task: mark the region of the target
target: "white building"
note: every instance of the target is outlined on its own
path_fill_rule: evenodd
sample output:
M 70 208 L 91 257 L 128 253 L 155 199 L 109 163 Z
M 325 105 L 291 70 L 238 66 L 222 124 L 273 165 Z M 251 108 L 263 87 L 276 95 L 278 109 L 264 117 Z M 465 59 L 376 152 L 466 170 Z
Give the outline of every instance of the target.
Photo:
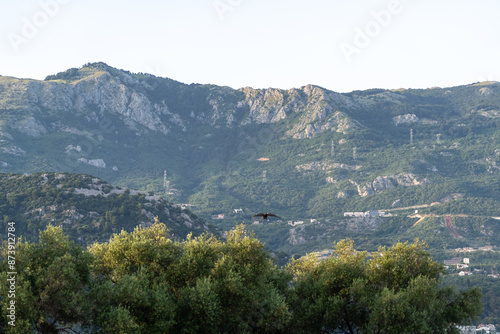
M 383 217 L 387 216 L 391 216 L 391 214 L 386 214 L 385 212 L 376 210 L 368 210 L 370 211 L 362 212 L 344 212 L 344 217 L 358 217 L 356 218 L 363 217 L 376 217 L 380 216 Z
M 496 329 L 494 325 L 491 324 L 487 325 L 480 324 L 477 328 L 477 331 L 484 331 L 488 334 L 494 334 L 496 333 Z
M 476 327 L 474 326 L 457 326 L 460 332 L 458 333 L 463 334 L 476 334 Z

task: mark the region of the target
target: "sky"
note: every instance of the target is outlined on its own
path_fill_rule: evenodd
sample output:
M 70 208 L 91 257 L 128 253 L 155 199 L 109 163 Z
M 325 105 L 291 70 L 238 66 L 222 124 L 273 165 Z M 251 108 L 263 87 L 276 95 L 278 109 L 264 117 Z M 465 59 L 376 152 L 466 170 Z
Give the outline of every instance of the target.
M 448 87 L 483 81 L 500 81 L 500 1 L 494 0 L 205 0 L 0 0 L 0 75 L 22 78 L 44 79 L 48 75 L 101 60 L 111 66 L 133 72 L 145 72 L 187 83 L 214 84 L 238 89 L 242 87 L 287 89 L 312 84 L 338 92 L 379 88 L 386 89 Z

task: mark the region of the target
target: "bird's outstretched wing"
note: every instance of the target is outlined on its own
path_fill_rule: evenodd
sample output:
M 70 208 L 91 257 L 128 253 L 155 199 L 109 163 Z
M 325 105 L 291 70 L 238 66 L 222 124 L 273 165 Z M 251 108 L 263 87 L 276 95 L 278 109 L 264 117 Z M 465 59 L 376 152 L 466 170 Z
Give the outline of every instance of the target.
M 266 219 L 270 216 L 275 217 L 279 219 L 281 219 L 280 217 L 272 213 L 259 213 L 254 215 L 251 217 L 255 217 L 260 216 L 264 218 L 262 219 Z

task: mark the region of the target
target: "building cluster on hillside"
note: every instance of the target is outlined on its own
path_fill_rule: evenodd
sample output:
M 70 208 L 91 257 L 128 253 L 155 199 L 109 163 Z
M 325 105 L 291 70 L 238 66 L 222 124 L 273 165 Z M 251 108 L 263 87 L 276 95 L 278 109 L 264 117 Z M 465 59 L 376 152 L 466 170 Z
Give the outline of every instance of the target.
M 392 216 L 392 214 L 381 211 L 375 210 L 368 210 L 370 211 L 362 212 L 344 212 L 344 217 L 388 217 Z
M 487 334 L 497 334 L 495 326 L 492 324 L 484 325 L 486 324 L 479 324 L 477 327 L 477 331 L 483 331 Z
M 301 225 L 307 222 L 303 220 L 294 221 L 290 220 L 286 222 L 288 225 L 293 226 Z M 225 214 L 223 213 L 217 213 L 219 214 L 215 214 L 211 215 L 211 219 L 216 220 L 221 220 L 225 219 Z M 243 214 L 243 209 L 239 208 L 235 209 L 233 209 L 233 213 L 238 214 Z M 312 219 L 306 219 L 306 220 L 311 223 L 315 223 L 319 221 L 318 220 L 314 218 L 310 218 Z M 255 220 L 254 219 L 253 224 L 260 224 L 264 222 L 260 220 Z M 188 204 L 176 204 L 176 206 L 186 205 L 190 205 Z M 281 221 L 283 220 L 279 219 L 274 222 L 283 222 Z
M 445 269 L 446 268 L 448 268 L 456 266 L 456 269 L 461 269 L 463 270 L 458 273 L 459 276 L 464 276 L 473 275 L 473 273 L 484 273 L 484 270 L 480 269 L 476 269 L 472 270 L 468 267 L 470 267 L 470 260 L 471 259 L 467 258 L 456 257 L 449 260 L 444 260 Z M 487 276 L 489 277 L 496 278 L 500 278 L 500 276 L 498 273 L 496 274 L 492 272 L 492 273 Z
M 472 248 L 473 247 L 469 247 L 457 248 L 453 250 L 456 252 L 467 252 L 484 251 L 493 251 L 493 247 L 491 246 L 483 246 L 485 247 L 480 247 L 476 249 Z
M 495 326 L 492 324 L 484 325 L 486 324 L 480 324 L 476 327 L 477 326 L 457 326 L 458 329 L 460 334 L 472 334 L 481 333 L 492 334 L 496 334 L 498 333 L 496 330 Z
M 461 248 L 457 248 L 453 250 L 456 252 L 472 252 L 477 251 L 474 248 L 470 247 L 465 247 Z
M 211 219 L 218 220 L 226 219 L 225 218 L 225 214 L 223 213 L 217 213 L 219 214 L 215 214 L 211 215 Z M 240 209 L 233 209 L 233 213 L 240 214 L 244 213 L 243 212 L 243 209 L 239 208 Z
M 465 269 L 469 268 L 470 260 L 471 259 L 467 258 L 456 257 L 449 260 L 444 260 L 444 264 L 447 268 L 450 266 L 456 266 L 456 269 Z M 466 274 L 473 274 L 471 273 L 460 272 L 460 275 L 463 276 Z

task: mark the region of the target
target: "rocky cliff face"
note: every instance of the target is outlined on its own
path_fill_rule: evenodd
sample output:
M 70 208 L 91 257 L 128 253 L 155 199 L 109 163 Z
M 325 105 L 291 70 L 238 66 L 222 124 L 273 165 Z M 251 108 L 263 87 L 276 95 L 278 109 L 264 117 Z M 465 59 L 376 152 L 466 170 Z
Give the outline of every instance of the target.
M 102 63 L 88 65 L 79 70 L 77 75 L 64 79 L 58 79 L 57 75 L 46 81 L 24 80 L 2 77 L 0 81 L 0 109 L 21 109 L 26 116 L 10 124 L 12 129 L 30 136 L 36 137 L 58 129 L 48 124 L 44 124 L 40 116 L 45 113 L 55 114 L 68 112 L 83 116 L 90 124 L 98 124 L 108 114 L 116 116 L 131 129 L 140 133 L 148 130 L 166 135 L 174 126 L 186 131 L 191 121 L 199 121 L 228 127 L 252 124 L 275 123 L 297 113 L 301 115 L 299 121 L 290 128 L 286 134 L 294 138 L 309 138 L 322 131 L 329 130 L 345 133 L 360 125 L 338 108 L 369 104 L 368 102 L 350 98 L 311 85 L 296 89 L 285 90 L 275 89 L 254 89 L 247 87 L 236 91 L 226 87 L 193 87 L 169 81 L 167 86 L 174 90 L 182 91 L 206 89 L 205 103 L 210 106 L 209 111 L 203 108 L 190 110 L 189 114 L 181 108 L 169 108 L 170 103 L 177 106 L 184 101 L 175 100 L 180 96 L 166 95 L 159 99 L 151 96 L 157 94 L 158 86 L 165 86 L 164 79 L 147 76 L 134 75 L 114 69 Z
M 309 138 L 325 131 L 333 131 L 345 134 L 364 127 L 348 113 L 352 110 L 366 110 L 381 105 L 403 106 L 407 98 L 398 92 L 386 91 L 368 96 L 361 94 L 340 94 L 312 85 L 287 90 L 275 89 L 253 89 L 248 87 L 237 90 L 226 87 L 195 85 L 187 85 L 170 80 L 147 75 L 140 75 L 118 70 L 101 63 L 87 65 L 78 70 L 71 71 L 71 75 L 63 73 L 51 77 L 47 81 L 26 80 L 4 77 L 0 77 L 0 110 L 21 110 L 23 115 L 15 121 L 9 121 L 11 129 L 35 137 L 58 130 L 49 124 L 45 124 L 42 115 L 68 113 L 84 116 L 89 123 L 98 124 L 107 115 L 115 115 L 131 129 L 140 133 L 151 131 L 166 136 L 174 127 L 186 132 L 192 122 L 202 122 L 226 127 L 276 123 L 293 117 L 293 122 L 287 125 L 286 136 L 298 139 Z M 469 106 L 473 100 L 478 104 L 485 99 L 491 99 L 500 89 L 497 84 L 485 87 L 478 86 L 476 94 L 466 102 Z M 395 126 L 417 122 L 421 118 L 415 112 L 394 116 L 392 120 Z M 464 101 L 462 96 L 450 91 L 451 103 L 456 104 Z M 498 118 L 498 112 L 484 109 L 472 111 Z M 199 100 L 198 108 L 181 106 L 192 104 L 195 97 Z
M 19 83 L 19 88 L 25 92 L 21 96 L 21 108 L 28 112 L 29 117 L 16 127 L 27 134 L 36 136 L 43 132 L 47 132 L 35 117 L 45 112 L 53 114 L 71 112 L 83 115 L 89 122 L 99 123 L 105 113 L 109 113 L 119 116 L 121 120 L 133 128 L 135 124 L 141 125 L 145 128 L 165 134 L 168 132 L 167 127 L 159 117 L 168 114 L 168 107 L 164 104 L 154 103 L 142 93 L 127 86 L 124 81 L 135 83 L 132 78 L 114 77 L 106 71 L 96 71 L 80 80 L 63 82 L 55 81 L 23 81 Z M 0 98 L 8 105 L 15 104 L 8 96 L 2 95 Z
M 300 115 L 298 120 L 287 130 L 285 135 L 297 139 L 310 138 L 321 132 L 328 130 L 336 131 L 340 133 L 346 133 L 357 128 L 361 127 L 359 123 L 337 108 L 346 108 L 369 105 L 368 101 L 349 98 L 339 94 L 331 92 L 316 86 L 309 85 L 298 89 L 283 90 L 270 88 L 266 89 L 254 89 L 247 87 L 240 89 L 242 96 L 231 96 L 236 99 L 231 103 L 227 101 L 227 90 L 223 92 L 219 91 L 211 93 L 209 99 L 213 114 L 211 120 L 224 120 L 226 126 L 235 125 L 235 120 L 240 118 L 239 113 L 245 113 L 238 125 L 276 123 L 296 115 Z M 225 97 L 220 93 L 225 93 Z

